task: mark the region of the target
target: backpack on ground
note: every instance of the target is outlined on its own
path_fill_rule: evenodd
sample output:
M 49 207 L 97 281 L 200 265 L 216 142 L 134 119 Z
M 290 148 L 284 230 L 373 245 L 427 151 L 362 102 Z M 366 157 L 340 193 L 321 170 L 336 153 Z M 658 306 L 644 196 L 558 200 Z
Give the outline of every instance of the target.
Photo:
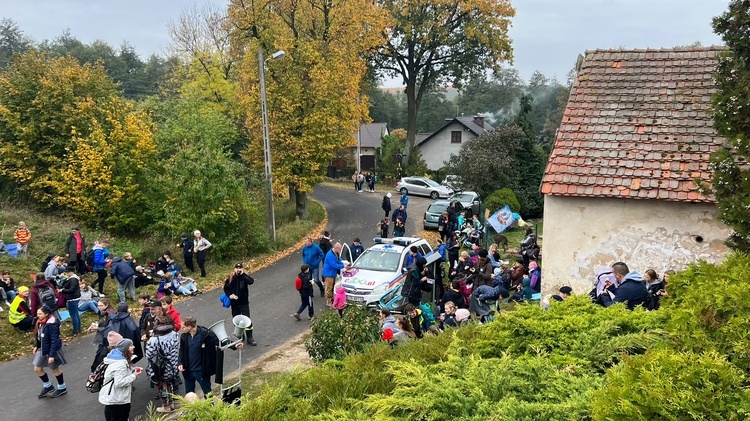
M 40 301 L 42 305 L 46 305 L 53 311 L 58 310 L 58 298 L 56 293 L 53 288 L 47 286 L 39 289 L 38 294 Z
M 172 377 L 169 373 L 169 368 L 171 364 L 161 348 L 160 342 L 157 338 L 157 352 L 155 356 L 151 358 L 148 358 L 148 362 L 151 368 L 152 372 L 151 380 L 155 382 L 160 382 L 171 381 Z
M 90 373 L 85 384 L 86 390 L 92 393 L 97 393 L 101 390 L 104 385 L 104 378 L 106 370 L 108 367 L 107 363 L 101 362 L 92 373 Z M 112 383 L 112 386 L 115 378 L 111 378 L 107 383 Z

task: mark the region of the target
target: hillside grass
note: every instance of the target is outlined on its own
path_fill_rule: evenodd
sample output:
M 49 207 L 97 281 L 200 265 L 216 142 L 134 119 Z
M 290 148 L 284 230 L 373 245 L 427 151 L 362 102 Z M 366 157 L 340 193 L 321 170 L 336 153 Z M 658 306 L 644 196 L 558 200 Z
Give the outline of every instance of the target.
M 42 263 L 49 253 L 63 253 L 64 243 L 75 221 L 46 213 L 38 212 L 22 206 L 11 206 L 6 204 L 0 207 L 0 238 L 7 244 L 14 243 L 13 233 L 19 221 L 25 221 L 32 234 L 27 256 L 16 258 L 0 254 L 0 270 L 10 270 L 17 287 L 23 285 L 31 287 L 33 283 L 32 275 L 40 271 Z M 212 260 L 210 254 L 207 263 L 207 278 L 198 278 L 198 287 L 205 291 L 222 286 L 225 277 L 237 260 L 251 264 L 251 271 L 258 270 L 271 264 L 275 261 L 301 247 L 304 237 L 311 233 L 321 232 L 327 221 L 325 209 L 317 202 L 308 199 L 309 220 L 295 220 L 295 204 L 281 198 L 275 204 L 277 227 L 277 241 L 275 245 L 270 244 L 268 253 L 251 256 L 238 256 L 223 262 Z M 175 233 L 175 239 L 160 239 L 147 236 L 127 238 L 113 236 L 106 232 L 80 224 L 81 233 L 85 236 L 87 244 L 92 246 L 95 239 L 107 239 L 110 243 L 110 253 L 121 256 L 125 252 L 131 252 L 138 264 L 157 260 L 165 250 L 171 250 L 178 264 L 182 265 L 182 255 L 176 245 L 179 241 L 179 233 Z M 9 323 L 7 306 L 0 304 L 5 311 L 0 312 L 0 362 L 11 360 L 30 353 L 34 344 L 33 334 L 17 332 Z M 116 297 L 117 282 L 108 276 L 103 293 L 109 297 Z M 61 334 L 64 341 L 76 339 L 72 332 L 72 325 L 66 321 L 61 327 Z M 84 329 L 97 319 L 91 311 L 82 314 L 82 325 Z M 138 289 L 138 292 L 145 291 L 155 295 L 157 285 L 149 285 Z M 95 273 L 82 276 L 89 284 L 96 279 Z M 140 308 L 133 307 L 129 310 L 135 315 L 140 315 Z

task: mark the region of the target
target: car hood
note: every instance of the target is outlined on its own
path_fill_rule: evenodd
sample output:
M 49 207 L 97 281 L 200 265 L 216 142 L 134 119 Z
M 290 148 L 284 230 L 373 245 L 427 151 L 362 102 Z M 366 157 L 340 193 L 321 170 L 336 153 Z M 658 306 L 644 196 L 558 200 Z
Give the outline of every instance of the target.
M 342 273 L 342 280 L 345 288 L 363 291 L 371 290 L 385 283 L 390 288 L 402 280 L 406 277 L 406 273 L 398 274 L 391 272 L 387 272 L 363 270 L 355 268 L 349 273 Z

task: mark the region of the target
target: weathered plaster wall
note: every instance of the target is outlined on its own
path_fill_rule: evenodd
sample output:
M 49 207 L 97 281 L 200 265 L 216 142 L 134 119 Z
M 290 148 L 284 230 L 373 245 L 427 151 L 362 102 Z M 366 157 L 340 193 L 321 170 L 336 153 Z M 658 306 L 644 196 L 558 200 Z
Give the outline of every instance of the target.
M 593 276 L 597 270 L 608 267 L 616 261 L 624 261 L 632 269 L 642 273 L 652 267 L 660 275 L 667 269 L 680 270 L 690 263 L 699 259 L 714 263 L 720 262 L 728 249 L 723 243 L 732 230 L 716 219 L 717 208 L 713 205 L 682 203 L 651 200 L 546 196 L 545 200 L 542 262 L 543 296 L 547 297 L 556 293 L 561 285 L 570 285 L 576 294 L 585 294 L 592 288 Z

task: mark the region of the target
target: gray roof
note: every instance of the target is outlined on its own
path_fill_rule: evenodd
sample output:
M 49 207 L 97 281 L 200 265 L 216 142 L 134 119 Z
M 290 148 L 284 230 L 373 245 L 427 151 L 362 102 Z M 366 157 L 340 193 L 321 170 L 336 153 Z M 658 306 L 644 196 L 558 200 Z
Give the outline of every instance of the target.
M 477 123 L 474 116 L 462 116 L 450 119 L 446 119 L 446 124 L 442 127 L 433 133 L 419 141 L 419 137 L 416 140 L 415 144 L 420 145 L 435 137 L 436 135 L 455 122 L 457 122 L 464 126 L 465 128 L 477 136 L 494 129 L 488 122 L 484 121 L 482 127 Z
M 360 128 L 360 137 L 361 147 L 379 148 L 381 145 L 382 137 L 388 134 L 387 123 L 372 123 L 368 124 L 362 124 Z M 357 134 L 355 132 L 354 137 L 356 138 Z

